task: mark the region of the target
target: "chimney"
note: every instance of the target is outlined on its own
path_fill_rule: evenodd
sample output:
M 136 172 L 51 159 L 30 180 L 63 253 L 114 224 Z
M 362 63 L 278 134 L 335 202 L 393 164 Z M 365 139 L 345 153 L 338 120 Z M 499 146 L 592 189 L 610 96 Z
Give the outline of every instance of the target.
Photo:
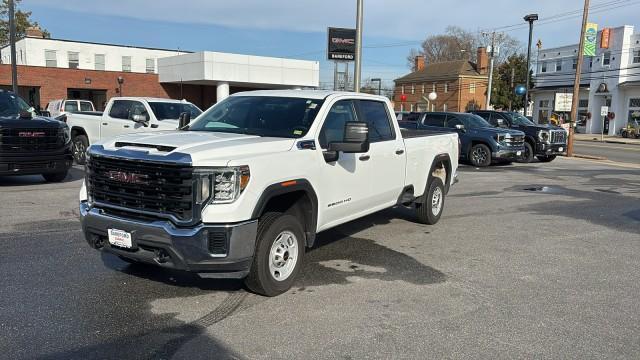
M 488 73 L 488 56 L 487 49 L 484 47 L 478 47 L 477 52 L 477 70 L 480 74 L 484 75 Z
M 424 69 L 425 67 L 425 60 L 424 56 L 416 56 L 415 59 L 415 71 L 420 71 Z
M 26 35 L 27 37 L 38 38 L 43 38 L 44 36 L 43 32 L 42 31 L 39 27 L 35 26 L 31 26 L 33 27 L 28 27 L 26 30 Z

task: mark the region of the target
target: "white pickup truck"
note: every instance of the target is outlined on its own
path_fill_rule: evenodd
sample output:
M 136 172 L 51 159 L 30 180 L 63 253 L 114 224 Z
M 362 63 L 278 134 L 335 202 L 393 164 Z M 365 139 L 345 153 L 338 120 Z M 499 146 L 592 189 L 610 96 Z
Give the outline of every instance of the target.
M 195 272 L 206 278 L 240 278 L 254 292 L 272 297 L 287 291 L 300 271 L 306 248 L 313 246 L 317 233 L 383 209 L 395 206 L 410 206 L 416 209 L 417 221 L 434 225 L 442 214 L 447 192 L 457 179 L 459 142 L 457 134 L 419 130 L 401 130 L 394 118 L 391 102 L 384 97 L 356 93 L 282 90 L 237 93 L 210 108 L 192 123 L 178 131 L 130 134 L 91 146 L 88 151 L 86 179 L 80 192 L 80 215 L 83 232 L 90 247 L 118 255 L 126 261 L 149 263 L 164 267 Z
M 90 144 L 124 134 L 134 132 L 164 130 L 177 130 L 179 116 L 183 113 L 189 113 L 190 118 L 195 118 L 202 112 L 198 107 L 184 100 L 177 100 L 158 98 L 130 97 L 115 97 L 110 100 L 106 107 L 104 112 L 84 111 L 66 114 L 62 119 L 70 127 L 73 145 L 72 149 L 74 160 L 79 164 L 84 164 L 86 151 Z

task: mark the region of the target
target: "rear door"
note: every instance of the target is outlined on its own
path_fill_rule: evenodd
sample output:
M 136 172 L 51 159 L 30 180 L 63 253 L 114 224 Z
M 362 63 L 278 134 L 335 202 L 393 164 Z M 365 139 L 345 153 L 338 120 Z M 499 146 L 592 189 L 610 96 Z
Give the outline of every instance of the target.
M 368 206 L 372 208 L 386 207 L 396 203 L 404 184 L 405 165 L 404 144 L 401 137 L 395 132 L 395 128 L 392 123 L 392 119 L 385 102 L 373 100 L 357 100 L 358 114 L 361 119 L 368 123 L 369 129 L 370 149 L 368 153 L 370 165 L 368 169 L 369 175 L 365 181 L 369 182 L 370 191 Z

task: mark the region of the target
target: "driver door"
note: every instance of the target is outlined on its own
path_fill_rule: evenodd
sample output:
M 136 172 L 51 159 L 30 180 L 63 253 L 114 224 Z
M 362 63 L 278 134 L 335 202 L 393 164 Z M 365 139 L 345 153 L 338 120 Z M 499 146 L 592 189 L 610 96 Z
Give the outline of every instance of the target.
M 106 118 L 103 118 L 100 127 L 101 140 L 115 137 L 119 135 L 125 134 L 137 131 L 144 131 L 146 126 L 143 124 L 133 121 L 133 115 L 145 115 L 149 120 L 149 115 L 143 103 L 133 100 L 114 100 L 112 105 Z
M 322 154 L 323 150 L 327 150 L 329 142 L 338 142 L 343 141 L 346 122 L 358 121 L 354 101 L 350 100 L 340 100 L 332 105 L 325 118 L 318 136 L 318 142 L 320 146 L 318 153 L 320 165 L 320 174 L 322 178 L 318 185 L 318 206 L 324 210 L 319 212 L 318 225 L 319 230 L 334 226 L 347 221 L 356 217 L 358 213 L 363 212 L 369 192 L 367 174 L 369 170 L 370 162 L 361 160 L 365 158 L 366 153 L 340 153 L 337 162 L 326 162 Z

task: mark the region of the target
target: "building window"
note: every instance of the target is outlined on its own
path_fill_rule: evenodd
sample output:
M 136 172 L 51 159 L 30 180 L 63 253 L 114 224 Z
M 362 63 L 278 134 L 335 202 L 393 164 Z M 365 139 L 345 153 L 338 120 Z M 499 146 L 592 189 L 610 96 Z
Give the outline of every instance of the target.
M 640 108 L 640 98 L 630 98 L 629 101 L 629 107 L 634 108 Z
M 445 102 L 443 105 L 443 111 L 445 111 L 446 113 L 447 109 L 447 105 Z
M 544 108 L 548 108 L 549 106 L 549 100 L 540 100 L 539 103 L 539 107 Z
M 403 84 L 401 87 L 401 94 L 405 94 L 405 88 Z
M 155 59 L 151 58 L 147 58 L 146 61 L 146 72 L 149 73 L 155 73 Z
M 580 99 L 579 102 L 578 107 L 583 108 L 588 108 L 588 99 Z
M 577 70 L 577 64 L 578 60 L 577 58 L 573 58 L 572 68 L 573 70 Z
M 95 70 L 105 71 L 105 55 L 103 54 L 95 54 L 94 58 L 95 66 Z
M 411 94 L 415 94 L 415 86 L 413 83 L 411 86 Z
M 444 93 L 447 93 L 448 91 L 448 85 L 450 84 L 446 83 L 444 85 Z
M 541 65 L 541 71 L 542 73 L 546 73 L 547 71 L 547 62 L 542 62 Z
M 640 63 L 640 50 L 634 50 L 633 53 L 633 63 Z
M 423 82 L 422 87 L 422 94 L 426 93 L 425 92 L 425 85 Z
M 630 99 L 629 100 L 629 113 L 628 122 L 632 125 L 640 124 L 640 98 L 632 98 Z
M 607 66 L 610 65 L 611 59 L 611 52 L 608 51 L 603 54 L 602 63 L 603 66 Z
M 122 59 L 122 71 L 125 72 L 131 72 L 131 57 L 129 56 L 123 56 Z
M 555 71 L 558 72 L 562 71 L 562 60 L 557 60 L 556 63 L 556 67 Z
M 56 51 L 54 50 L 45 50 L 45 59 L 46 67 L 57 67 L 57 60 Z
M 400 111 L 403 112 L 404 110 L 404 104 L 401 103 L 400 106 Z
M 410 111 L 413 112 L 414 110 L 414 104 L 410 104 Z
M 77 69 L 79 66 L 79 53 L 77 52 L 68 52 L 68 67 L 71 69 Z
M 477 83 L 473 82 L 469 84 L 469 91 L 471 94 L 475 94 L 476 90 L 476 84 Z
M 433 83 L 432 86 L 432 92 L 434 92 L 435 94 L 436 90 L 436 83 Z

